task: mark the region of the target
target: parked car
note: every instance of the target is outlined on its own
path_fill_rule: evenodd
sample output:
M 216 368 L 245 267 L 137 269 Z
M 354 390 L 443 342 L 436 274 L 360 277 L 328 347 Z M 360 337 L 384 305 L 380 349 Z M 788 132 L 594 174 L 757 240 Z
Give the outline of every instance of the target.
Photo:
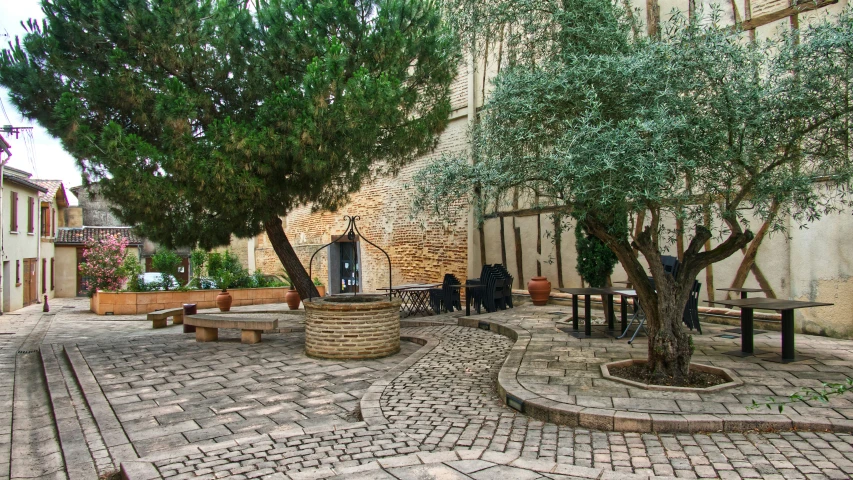
M 147 272 L 139 275 L 139 282 L 149 286 L 159 285 L 153 289 L 160 290 L 164 290 L 163 285 L 164 281 L 163 278 L 163 274 L 159 272 Z M 171 282 L 169 285 L 169 290 L 179 289 L 180 285 L 174 277 L 171 277 Z

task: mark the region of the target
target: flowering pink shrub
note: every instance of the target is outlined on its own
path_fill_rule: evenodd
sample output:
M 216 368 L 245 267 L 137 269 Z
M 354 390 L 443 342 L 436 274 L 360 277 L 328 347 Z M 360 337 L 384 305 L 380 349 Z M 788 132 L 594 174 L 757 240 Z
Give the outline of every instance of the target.
M 119 291 L 127 277 L 127 273 L 123 265 L 128 242 L 126 238 L 116 235 L 102 237 L 96 241 L 89 241 L 84 248 L 83 253 L 84 262 L 80 264 L 79 271 L 84 278 L 83 287 L 88 293 L 90 297 L 98 290 Z

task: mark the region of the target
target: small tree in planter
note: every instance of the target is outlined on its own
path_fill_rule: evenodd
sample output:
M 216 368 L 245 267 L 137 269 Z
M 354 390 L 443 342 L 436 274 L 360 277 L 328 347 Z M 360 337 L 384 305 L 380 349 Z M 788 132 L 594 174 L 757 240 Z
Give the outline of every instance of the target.
M 117 235 L 111 235 L 88 241 L 83 251 L 83 262 L 79 267 L 80 274 L 84 277 L 83 286 L 90 298 L 99 290 L 116 291 L 121 290 L 127 277 L 127 272 L 125 268 L 125 257 L 128 241 L 124 238 Z
M 170 290 L 177 281 L 178 269 L 182 260 L 174 251 L 162 248 L 157 250 L 155 254 L 152 258 L 152 266 L 155 271 L 161 273 L 162 277 L 161 284 L 164 290 Z

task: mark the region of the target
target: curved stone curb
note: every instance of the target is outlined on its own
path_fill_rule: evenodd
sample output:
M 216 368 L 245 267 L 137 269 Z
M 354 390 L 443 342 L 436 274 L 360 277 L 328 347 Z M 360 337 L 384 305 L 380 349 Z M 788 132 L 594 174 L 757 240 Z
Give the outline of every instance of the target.
M 839 433 L 853 433 L 853 420 L 822 417 L 779 414 L 720 415 L 716 414 L 665 414 L 624 411 L 602 408 L 593 408 L 560 402 L 542 397 L 522 386 L 517 379 L 517 374 L 531 337 L 527 330 L 486 319 L 471 317 L 459 317 L 458 326 L 484 329 L 506 336 L 515 342 L 499 373 L 497 389 L 500 398 L 507 406 L 538 420 L 574 427 L 582 427 L 608 431 L 669 433 L 726 432 L 797 430 L 828 431 Z
M 380 398 L 385 389 L 389 385 L 399 376 L 435 348 L 439 344 L 439 340 L 430 336 L 401 335 L 401 341 L 408 341 L 422 345 L 422 347 L 387 372 L 366 390 L 360 401 L 360 408 L 363 421 L 368 425 L 384 425 L 390 423 L 381 411 Z

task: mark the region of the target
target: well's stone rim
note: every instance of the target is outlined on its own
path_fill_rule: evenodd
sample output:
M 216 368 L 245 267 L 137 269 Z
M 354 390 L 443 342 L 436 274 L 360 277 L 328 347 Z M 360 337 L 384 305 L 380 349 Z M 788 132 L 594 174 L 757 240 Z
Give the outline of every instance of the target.
M 710 387 L 685 387 L 654 385 L 645 384 L 615 376 L 610 374 L 609 367 L 625 367 L 637 364 L 643 364 L 647 363 L 647 359 L 628 359 L 605 363 L 600 366 L 602 375 L 606 379 L 622 383 L 630 386 L 647 390 L 679 392 L 710 393 L 745 384 L 735 373 L 728 369 L 714 366 L 696 363 L 691 363 L 690 368 L 709 373 L 716 374 L 725 378 L 727 382 Z
M 389 299 L 383 295 L 369 295 L 376 300 L 361 302 L 347 303 L 327 300 L 328 297 L 316 297 L 311 299 L 303 300 L 303 305 L 306 310 L 337 311 L 361 311 L 384 310 L 393 307 L 399 309 L 402 303 L 401 299 L 397 298 Z M 367 295 L 359 295 L 359 297 L 367 297 Z

